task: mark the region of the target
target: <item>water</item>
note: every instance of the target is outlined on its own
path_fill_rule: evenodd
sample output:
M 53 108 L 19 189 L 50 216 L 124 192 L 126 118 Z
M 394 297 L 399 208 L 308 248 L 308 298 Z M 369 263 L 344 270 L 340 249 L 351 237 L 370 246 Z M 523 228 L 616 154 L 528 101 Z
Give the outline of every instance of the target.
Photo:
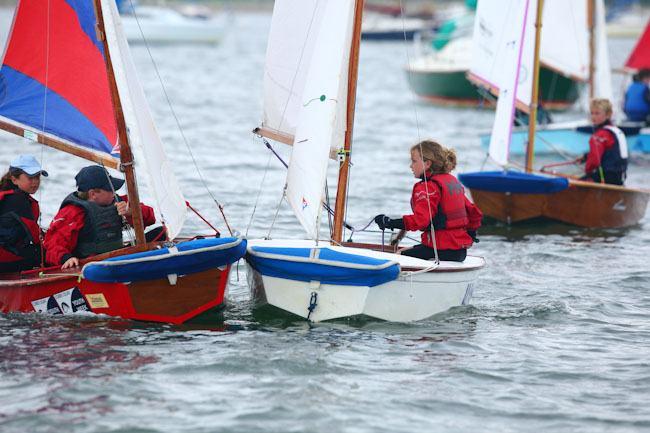
M 54 318 L 40 315 L 14 314 L 0 316 L 0 432 L 402 432 L 425 431 L 456 432 L 638 432 L 650 430 L 650 303 L 647 255 L 650 250 L 647 215 L 640 226 L 622 230 L 586 230 L 558 224 L 530 224 L 516 228 L 494 225 L 480 229 L 481 242 L 472 252 L 486 257 L 489 264 L 476 286 L 472 304 L 415 324 L 398 324 L 370 321 L 341 322 L 311 326 L 303 322 L 251 309 L 243 265 L 232 272 L 228 307 L 222 320 L 207 326 L 181 327 L 138 323 L 92 316 Z M 261 195 L 248 235 L 266 235 L 281 194 L 284 169 L 249 131 L 259 123 L 262 68 L 269 15 L 235 15 L 225 40 L 217 47 L 151 47 L 151 51 L 206 184 L 225 208 L 230 223 L 241 232 L 246 231 L 261 184 Z M 400 44 L 363 44 L 348 220 L 358 227 L 380 212 L 396 215 L 407 211 L 412 180 L 408 166 L 408 147 L 421 138 L 432 137 L 458 150 L 460 170 L 480 169 L 484 158 L 476 133 L 490 128 L 493 113 L 437 108 L 416 102 L 408 90 L 402 66 L 411 54 Z M 189 202 L 224 227 L 174 123 L 145 48 L 137 46 L 133 51 L 159 128 Z M 49 174 L 39 195 L 47 225 L 63 197 L 74 188 L 74 173 L 86 163 L 2 133 L 2 167 L 17 153 L 28 151 L 42 157 Z M 299 235 L 300 230 L 284 205 L 272 230 L 275 237 Z M 632 163 L 630 184 L 648 187 L 648 158 Z M 611 48 L 612 64 L 620 66 L 634 41 L 614 41 Z M 197 219 L 192 219 L 187 230 L 206 230 Z M 378 241 L 377 233 L 355 238 Z M 560 117 L 579 117 L 574 111 Z

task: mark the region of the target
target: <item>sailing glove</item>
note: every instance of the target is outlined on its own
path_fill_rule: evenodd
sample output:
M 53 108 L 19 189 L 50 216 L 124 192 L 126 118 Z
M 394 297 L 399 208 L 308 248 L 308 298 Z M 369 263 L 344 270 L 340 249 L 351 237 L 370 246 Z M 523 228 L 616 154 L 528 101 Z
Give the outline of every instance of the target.
M 402 218 L 396 219 L 392 219 L 383 214 L 375 216 L 374 221 L 378 226 L 381 230 L 390 229 L 404 229 L 404 224 Z
M 477 236 L 477 231 L 475 230 L 468 230 L 467 232 L 468 234 L 472 239 L 474 243 L 479 243 L 480 241 L 478 237 Z

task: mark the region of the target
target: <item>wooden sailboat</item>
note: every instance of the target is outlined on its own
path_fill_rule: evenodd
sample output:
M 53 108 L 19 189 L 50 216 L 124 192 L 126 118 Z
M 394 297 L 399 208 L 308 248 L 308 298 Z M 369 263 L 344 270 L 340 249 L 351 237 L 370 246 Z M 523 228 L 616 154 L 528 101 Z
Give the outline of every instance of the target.
M 58 267 L 0 275 L 0 312 L 46 312 L 57 314 L 85 311 L 138 320 L 175 323 L 182 323 L 210 310 L 224 305 L 230 265 L 244 254 L 246 245 L 243 239 L 213 237 L 176 243 L 146 243 L 139 203 L 136 167 L 140 176 L 146 176 L 154 201 L 154 207 L 165 225 L 169 238 L 176 240 L 186 218 L 186 204 L 154 126 L 120 23 L 115 0 L 98 0 L 82 2 L 44 2 L 37 0 L 20 0 L 17 6 L 0 73 L 3 90 L 0 106 L 0 128 L 18 135 L 110 168 L 121 168 L 125 174 L 129 200 L 133 211 L 135 245 L 83 260 L 83 269 L 62 270 Z
M 499 94 L 499 99 L 491 138 L 489 156 L 503 167 L 507 167 L 513 117 L 515 105 L 530 112 L 530 120 L 526 165 L 526 173 L 508 171 L 469 173 L 458 177 L 470 190 L 474 201 L 481 209 L 485 215 L 509 223 L 541 217 L 586 227 L 622 227 L 637 224 L 644 215 L 650 195 L 648 191 L 620 186 L 586 182 L 564 177 L 533 174 L 533 160 L 536 122 L 539 61 L 539 46 L 543 0 L 512 0 L 509 14 L 498 16 L 496 0 L 481 0 L 477 13 L 481 18 L 482 28 L 475 27 L 475 38 L 483 39 L 476 46 L 489 47 L 490 51 L 483 49 L 483 56 L 488 59 L 486 65 L 505 65 L 505 70 L 493 81 Z M 604 7 L 601 0 L 584 4 L 588 11 Z M 573 16 L 570 3 L 554 4 L 565 9 L 564 16 Z M 521 72 L 534 71 L 522 78 Z M 590 69 L 593 80 L 593 65 Z
M 354 115 L 361 21 L 363 1 L 323 2 L 312 0 L 279 0 L 275 2 L 266 60 L 265 75 L 264 121 L 257 134 L 293 146 L 284 195 L 308 236 L 306 240 L 249 240 L 247 252 L 251 289 L 257 305 L 268 304 L 310 320 L 317 321 L 363 315 L 390 321 L 410 321 L 423 319 L 469 301 L 473 284 L 485 262 L 481 257 L 468 257 L 464 263 L 428 261 L 381 251 L 381 246 L 342 243 Z M 325 192 L 327 165 L 331 154 L 339 154 L 339 178 L 334 216 L 334 231 L 323 239 L 319 232 Z

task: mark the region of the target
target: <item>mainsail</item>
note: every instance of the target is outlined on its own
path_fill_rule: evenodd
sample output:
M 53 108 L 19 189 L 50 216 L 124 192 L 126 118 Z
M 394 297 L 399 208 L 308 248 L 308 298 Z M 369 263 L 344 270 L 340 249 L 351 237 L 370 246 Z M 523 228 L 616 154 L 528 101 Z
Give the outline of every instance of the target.
M 354 1 L 278 0 L 275 4 L 267 51 L 264 81 L 264 117 L 260 133 L 293 145 L 286 186 L 286 197 L 301 224 L 311 238 L 318 238 L 318 223 L 322 207 L 330 150 L 340 148 L 344 142 L 347 98 L 347 80 L 354 13 Z
M 642 35 L 639 39 L 634 49 L 625 63 L 625 67 L 631 69 L 636 70 L 644 68 L 650 68 L 650 20 L 649 20 Z
M 116 112 L 110 86 L 109 75 L 102 36 L 106 36 L 128 133 L 129 142 L 135 154 L 136 173 L 140 176 L 146 176 L 155 201 L 154 206 L 167 226 L 171 239 L 179 233 L 185 218 L 185 202 L 164 152 L 156 131 L 123 34 L 114 0 L 100 0 L 105 27 L 98 30 L 95 1 L 83 0 L 19 0 L 0 72 L 0 127 L 9 131 L 113 168 L 118 168 L 120 145 L 128 137 L 119 137 Z

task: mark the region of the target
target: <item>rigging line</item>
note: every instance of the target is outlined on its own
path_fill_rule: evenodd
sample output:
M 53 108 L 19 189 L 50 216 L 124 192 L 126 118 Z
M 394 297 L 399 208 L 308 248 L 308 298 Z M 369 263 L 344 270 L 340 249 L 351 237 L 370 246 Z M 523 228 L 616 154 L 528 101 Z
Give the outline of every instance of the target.
M 286 195 L 286 183 L 283 190 L 283 192 L 282 196 L 280 199 L 277 206 L 276 211 L 270 226 L 269 229 L 266 239 L 270 239 L 271 233 L 274 227 L 277 217 L 279 213 L 282 202 L 285 199 Z
M 216 198 L 210 189 L 209 189 L 202 172 L 199 167 L 193 152 L 192 151 L 178 117 L 171 103 L 171 100 L 163 81 L 157 64 L 155 61 L 148 42 L 144 35 L 136 9 L 133 0 L 129 0 L 130 5 L 140 33 L 142 37 L 144 44 L 153 66 L 156 75 L 161 85 L 165 99 L 181 135 L 183 141 L 188 151 L 199 176 L 201 183 L 211 198 L 217 206 L 228 229 L 231 236 L 233 232 L 225 215 L 223 206 Z
M 248 224 L 245 231 L 245 237 L 247 237 L 254 218 L 259 201 L 265 180 L 270 166 L 271 158 L 272 154 L 269 154 L 266 166 L 260 186 L 258 190 L 256 198 L 251 216 Z
M 402 23 L 405 52 L 407 63 L 410 67 L 411 63 L 408 51 L 404 15 L 404 7 L 403 0 L 400 0 L 400 8 Z M 415 117 L 419 148 L 423 163 L 424 164 L 420 133 L 419 121 L 417 107 L 411 94 L 411 101 L 413 106 Z M 435 262 L 439 264 L 439 259 L 436 240 L 435 239 L 435 229 L 431 223 L 430 226 L 430 234 L 434 251 Z M 430 220 L 433 219 L 431 204 L 429 200 L 428 182 L 425 180 L 425 191 L 427 198 L 428 211 Z M 412 80 L 410 73 L 408 76 L 409 82 Z M 424 174 L 426 178 L 426 167 Z

